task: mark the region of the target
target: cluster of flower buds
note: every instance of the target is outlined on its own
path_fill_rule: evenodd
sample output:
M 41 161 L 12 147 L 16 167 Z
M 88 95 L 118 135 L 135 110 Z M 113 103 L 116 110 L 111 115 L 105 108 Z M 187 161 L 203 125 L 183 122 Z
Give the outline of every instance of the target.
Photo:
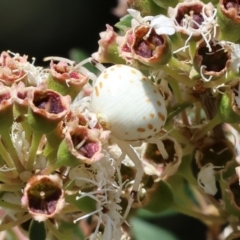
M 129 65 L 145 74 L 147 80 L 155 85 L 164 97 L 165 104 L 167 111 L 167 119 L 162 128 L 155 136 L 149 135 L 150 140 L 146 139 L 139 139 L 138 144 L 130 144 L 138 154 L 143 168 L 143 175 L 139 190 L 139 202 L 134 202 L 133 206 L 140 206 L 154 212 L 159 212 L 170 208 L 200 219 L 209 224 L 225 224 L 231 231 L 227 239 L 236 239 L 239 235 L 239 223 L 237 219 L 240 215 L 239 196 L 239 174 L 240 102 L 240 37 L 239 33 L 240 23 L 239 13 L 240 9 L 240 2 L 233 0 L 205 1 L 195 0 L 174 1 L 155 0 L 127 0 L 125 14 L 116 25 L 116 29 L 108 25 L 105 32 L 100 33 L 99 49 L 91 56 L 101 63 L 122 64 Z M 139 104 L 133 97 L 132 102 L 144 118 L 148 115 L 147 108 L 143 103 L 141 108 Z M 193 188 L 197 204 L 190 200 L 184 189 L 187 185 Z M 130 90 L 125 94 L 134 95 L 136 90 L 126 86 Z M 144 200 L 140 197 L 144 188 L 145 194 Z M 128 107 L 124 106 L 127 115 Z M 220 229 L 218 235 L 222 234 Z M 154 182 L 149 181 L 150 177 Z
M 126 222 L 138 207 L 158 213 L 167 209 L 172 209 L 197 218 L 210 225 L 217 223 L 232 230 L 227 239 L 237 239 L 239 233 L 240 201 L 239 197 L 240 131 L 240 38 L 238 32 L 240 25 L 239 15 L 240 3 L 234 0 L 207 1 L 193 0 L 178 1 L 153 0 L 128 0 L 126 13 L 115 26 L 118 31 L 108 24 L 105 32 L 100 33 L 99 50 L 89 58 L 78 64 L 71 60 L 59 57 L 46 57 L 45 60 L 51 62 L 49 68 L 36 67 L 27 57 L 9 52 L 2 52 L 0 58 L 0 161 L 1 217 L 0 232 L 17 226 L 30 239 L 34 239 L 34 231 L 42 232 L 40 239 L 79 239 L 79 231 L 68 231 L 83 226 L 85 236 L 92 240 L 99 239 L 129 239 L 131 233 Z M 88 61 L 101 72 L 98 77 L 84 66 Z M 106 69 L 101 63 L 109 63 L 114 65 Z M 92 221 L 90 225 L 86 223 L 85 218 Z
M 2 52 L 0 66 L 0 116 L 1 120 L 0 133 L 1 137 L 0 146 L 0 166 L 1 212 L 2 210 L 0 232 L 16 226 L 29 238 L 33 239 L 36 229 L 42 232 L 42 240 L 46 236 L 61 239 L 72 239 L 76 237 L 58 228 L 63 224 L 70 223 L 74 228 L 80 220 L 92 216 L 98 221 L 92 224 L 94 228 L 92 239 L 101 233 L 100 228 L 107 226 L 107 231 L 102 232 L 103 237 L 109 234 L 117 239 L 121 239 L 122 231 L 113 224 L 121 226 L 122 217 L 120 204 L 123 188 L 121 181 L 116 181 L 116 178 L 121 179 L 120 168 L 107 150 L 110 131 L 104 129 L 98 122 L 96 114 L 91 111 L 90 98 L 92 87 L 89 82 L 90 78 L 94 79 L 95 75 L 82 66 L 77 66 L 71 60 L 56 57 L 57 65 L 51 60 L 49 69 L 37 67 L 27 60 L 27 56 L 23 56 L 9 52 Z

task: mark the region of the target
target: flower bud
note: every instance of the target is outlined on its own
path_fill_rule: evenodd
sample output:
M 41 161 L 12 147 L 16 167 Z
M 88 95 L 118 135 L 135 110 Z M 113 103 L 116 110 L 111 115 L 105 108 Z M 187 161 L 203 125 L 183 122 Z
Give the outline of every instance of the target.
M 101 63 L 109 63 L 120 64 L 124 64 L 125 62 L 120 56 L 119 58 L 118 47 L 116 40 L 117 36 L 118 36 L 116 32 L 114 32 L 113 27 L 107 24 L 107 26 L 106 24 L 107 30 L 105 31 L 100 33 L 100 35 L 101 39 L 98 41 L 99 47 L 98 52 L 93 53 L 92 56 L 94 59 Z
M 225 40 L 233 42 L 235 42 L 240 39 L 239 33 L 240 29 L 240 24 L 239 7 L 239 3 L 235 1 L 227 0 L 220 0 L 217 9 L 218 23 L 220 30 L 220 38 L 221 40 Z
M 5 85 L 11 86 L 12 84 L 17 82 L 26 80 L 27 78 L 27 71 L 26 73 L 23 69 L 19 68 L 19 63 L 22 62 L 27 62 L 27 56 L 20 57 L 16 59 L 17 58 L 13 58 L 6 52 L 2 52 L 0 58 L 0 82 L 1 82 Z
M 162 141 L 165 147 L 168 154 L 168 158 L 164 159 L 156 144 L 148 144 L 144 143 L 142 158 L 143 160 L 143 165 L 145 173 L 149 175 L 156 175 L 159 181 L 159 179 L 163 179 L 174 174 L 177 170 L 179 165 L 180 165 L 182 157 L 182 149 L 179 143 L 174 139 L 168 136 L 169 137 L 164 138 Z
M 36 175 L 31 178 L 28 182 L 23 191 L 23 196 L 21 200 L 22 202 L 22 206 L 28 209 L 29 213 L 32 215 L 35 220 L 40 222 L 45 220 L 49 218 L 52 218 L 57 215 L 61 211 L 65 204 L 63 187 L 62 180 L 58 175 Z
M 168 12 L 169 17 L 175 21 L 176 27 L 176 32 L 180 34 L 184 39 L 190 40 L 190 37 L 194 41 L 199 41 L 204 35 L 204 39 L 211 39 L 211 34 L 215 35 L 216 30 L 216 26 L 215 18 L 216 12 L 214 7 L 211 3 L 205 4 L 197 0 L 192 1 L 186 1 L 176 4 L 178 5 L 174 8 L 169 7 Z
M 25 85 L 23 82 L 19 82 L 17 86 L 14 87 L 13 92 L 13 98 L 14 102 L 15 112 L 18 118 L 19 115 L 23 115 L 27 114 L 28 110 L 28 96 L 30 93 L 34 88 L 35 87 L 25 87 Z
M 230 52 L 225 50 L 221 44 L 211 42 L 209 43 L 211 50 L 211 52 L 204 41 L 200 41 L 196 50 L 193 62 L 194 67 L 199 74 L 200 72 L 200 74 L 204 81 L 208 82 L 206 81 L 214 80 L 224 75 L 227 71 L 230 65 L 231 60 L 231 56 Z
M 102 146 L 100 139 L 101 139 L 101 132 L 96 129 L 92 129 L 92 130 L 82 126 L 79 126 L 75 128 L 70 128 L 66 131 L 64 140 L 61 143 L 58 149 L 56 165 L 61 166 L 76 166 L 83 163 L 91 164 L 101 159 L 103 155 L 101 152 Z
M 205 166 L 205 165 L 210 163 L 214 166 L 224 168 L 227 164 L 229 162 L 234 159 L 235 159 L 236 156 L 234 147 L 231 142 L 227 140 L 223 140 L 219 139 L 220 140 L 212 139 L 208 139 L 206 143 L 198 149 L 195 156 L 197 165 L 200 169 Z
M 50 133 L 46 134 L 47 139 L 47 143 L 52 147 L 50 148 L 57 150 L 57 149 L 64 137 L 63 130 L 64 129 L 63 125 L 63 121 L 60 121 L 56 128 L 52 131 Z
M 159 36 L 154 29 L 149 26 L 141 25 L 133 29 L 128 30 L 120 46 L 120 56 L 127 61 L 131 61 L 131 59 L 137 60 L 144 65 L 152 67 L 158 67 L 165 64 L 170 60 L 172 56 L 172 52 L 171 43 L 167 35 L 163 34 Z
M 58 64 L 54 64 L 52 60 L 50 66 L 50 71 L 49 76 L 47 80 L 47 87 L 52 90 L 56 91 L 64 96 L 66 95 L 70 95 L 73 99 L 76 97 L 83 87 L 88 81 L 88 77 L 80 73 L 71 66 L 70 66 L 65 62 L 59 62 Z
M 28 116 L 28 121 L 32 128 L 36 131 L 44 133 L 48 133 L 52 131 L 56 128 L 58 124 L 65 116 L 68 113 L 70 105 L 70 96 L 62 96 L 58 93 L 54 91 L 50 90 L 41 90 L 36 88 L 36 89 L 30 92 L 28 96 L 29 100 Z

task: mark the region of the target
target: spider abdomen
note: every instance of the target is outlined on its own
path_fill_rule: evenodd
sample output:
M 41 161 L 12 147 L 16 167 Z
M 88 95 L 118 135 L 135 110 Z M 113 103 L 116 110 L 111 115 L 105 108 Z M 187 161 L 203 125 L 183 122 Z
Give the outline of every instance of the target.
M 99 117 L 99 121 L 106 129 L 110 130 L 113 135 L 119 139 L 129 141 L 143 140 L 152 137 L 158 133 L 165 124 L 167 113 L 164 99 L 157 87 L 138 70 L 129 66 L 123 65 L 115 65 L 108 68 L 100 74 L 94 85 L 91 102 L 93 110 Z

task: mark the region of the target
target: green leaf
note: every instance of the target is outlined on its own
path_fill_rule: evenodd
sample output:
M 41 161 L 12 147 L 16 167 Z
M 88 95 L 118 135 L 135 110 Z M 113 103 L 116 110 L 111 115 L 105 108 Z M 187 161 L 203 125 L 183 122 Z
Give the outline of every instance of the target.
M 30 225 L 29 235 L 29 239 L 32 240 L 45 240 L 46 238 L 46 230 L 44 222 L 40 222 L 33 220 L 32 221 Z
M 131 23 L 132 17 L 131 15 L 127 15 L 125 16 L 122 18 L 121 18 L 119 22 L 115 24 L 115 27 L 124 32 L 129 28 L 131 28 Z
M 96 210 L 96 201 L 92 198 L 87 196 L 83 197 L 78 200 L 76 200 L 77 195 L 66 196 L 66 202 L 70 203 L 74 205 L 80 210 L 86 213 L 90 213 Z M 78 195 L 79 197 L 79 194 Z
M 170 216 L 178 214 L 177 213 L 177 212 L 173 210 L 169 209 L 166 210 L 160 213 L 154 213 L 144 209 L 139 209 L 136 215 L 136 217 L 144 219 L 155 218 Z
M 194 105 L 190 102 L 183 102 L 185 103 L 177 104 L 168 110 L 168 113 L 167 122 L 169 121 L 175 116 L 187 108 L 192 106 Z
M 164 211 L 170 208 L 175 204 L 171 186 L 167 183 L 165 181 L 161 180 L 162 181 L 159 181 L 157 186 L 151 194 L 150 198 L 149 196 L 149 200 L 148 204 L 143 208 L 154 213 L 159 213 Z
M 137 218 L 133 218 L 131 222 L 132 229 L 133 235 L 134 235 L 136 240 L 147 240 L 145 239 L 158 240 L 160 239 L 165 240 L 178 240 L 178 238 L 176 236 L 169 232 L 159 227 L 155 226 Z

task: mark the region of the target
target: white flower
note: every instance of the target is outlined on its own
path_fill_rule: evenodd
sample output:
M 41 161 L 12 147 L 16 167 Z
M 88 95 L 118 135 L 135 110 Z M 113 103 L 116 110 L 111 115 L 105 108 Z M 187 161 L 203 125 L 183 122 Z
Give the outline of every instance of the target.
M 147 16 L 142 18 L 140 12 L 136 10 L 132 9 L 127 9 L 128 13 L 133 17 L 132 22 L 132 27 L 134 27 L 138 26 L 142 24 L 148 24 L 150 27 L 150 31 L 153 27 L 156 33 L 156 34 L 160 35 L 164 34 L 169 35 L 173 35 L 175 32 L 174 22 L 169 18 L 163 15 L 151 16 Z
M 19 69 L 25 71 L 27 74 L 27 81 L 29 85 L 33 86 L 37 86 L 41 83 L 47 78 L 48 74 L 49 73 L 42 68 L 43 67 L 38 67 L 34 66 L 35 60 L 35 58 L 32 58 L 32 62 L 24 61 L 16 61 L 16 63 Z M 18 59 L 25 58 L 27 60 L 27 56 L 23 55 L 25 56 L 21 57 L 18 53 L 14 53 L 14 52 L 9 51 L 7 52 L 13 56 L 13 59 L 20 60 Z
M 89 240 L 101 239 L 105 240 L 116 239 L 121 239 L 122 233 L 123 235 L 121 228 L 119 227 L 122 219 L 121 212 L 120 212 L 122 208 L 119 204 L 121 201 L 120 197 L 122 193 L 122 184 L 115 181 L 115 174 L 121 171 L 115 166 L 115 162 L 113 159 L 109 158 L 109 154 L 105 151 L 104 152 L 105 156 L 99 161 L 92 164 L 90 170 L 89 168 L 84 170 L 85 171 L 84 175 L 79 175 L 80 170 L 83 174 L 83 169 L 77 168 L 71 171 L 71 179 L 75 179 L 76 183 L 83 185 L 84 181 L 93 185 L 96 187 L 94 191 L 90 192 L 80 192 L 80 196 L 76 200 L 86 196 L 90 197 L 96 201 L 97 206 L 97 210 L 91 213 L 85 215 L 73 221 L 76 222 L 91 215 L 97 215 L 98 223 L 94 233 L 90 236 Z M 99 228 L 102 223 L 104 226 L 104 233 L 101 235 L 99 235 Z M 117 178 L 121 179 L 120 174 Z M 88 172 L 86 175 L 86 170 Z M 101 236 L 101 238 L 98 237 Z
M 26 139 L 26 134 L 21 125 L 22 124 L 16 123 L 14 122 L 12 126 L 11 137 L 12 141 L 17 153 L 19 158 L 22 163 L 24 163 L 25 159 L 28 159 L 29 149 L 30 145 L 28 141 Z
M 183 33 L 189 36 L 185 42 L 185 45 L 181 48 L 175 51 L 174 53 L 176 53 L 181 50 L 185 50 L 188 46 L 188 43 L 192 37 L 195 37 L 202 36 L 202 37 L 206 43 L 206 45 L 210 52 L 212 51 L 211 47 L 209 43 L 212 39 L 213 38 L 215 38 L 217 30 L 217 22 L 216 18 L 217 10 L 213 5 L 212 3 L 205 4 L 198 0 L 194 0 L 196 1 L 187 1 L 179 3 L 178 4 L 175 8 L 169 7 L 168 12 L 168 16 L 175 21 L 175 27 L 177 32 L 182 33 Z M 179 9 L 183 8 L 187 8 L 190 9 L 191 7 L 193 8 L 189 13 L 190 14 L 184 14 L 184 16 L 181 22 L 180 24 L 177 20 L 176 20 L 179 13 Z M 197 5 L 202 5 L 202 9 L 200 13 L 196 12 L 196 14 L 193 10 L 194 5 Z M 195 14 L 199 15 L 199 17 L 203 18 L 201 22 L 196 21 L 194 17 Z

